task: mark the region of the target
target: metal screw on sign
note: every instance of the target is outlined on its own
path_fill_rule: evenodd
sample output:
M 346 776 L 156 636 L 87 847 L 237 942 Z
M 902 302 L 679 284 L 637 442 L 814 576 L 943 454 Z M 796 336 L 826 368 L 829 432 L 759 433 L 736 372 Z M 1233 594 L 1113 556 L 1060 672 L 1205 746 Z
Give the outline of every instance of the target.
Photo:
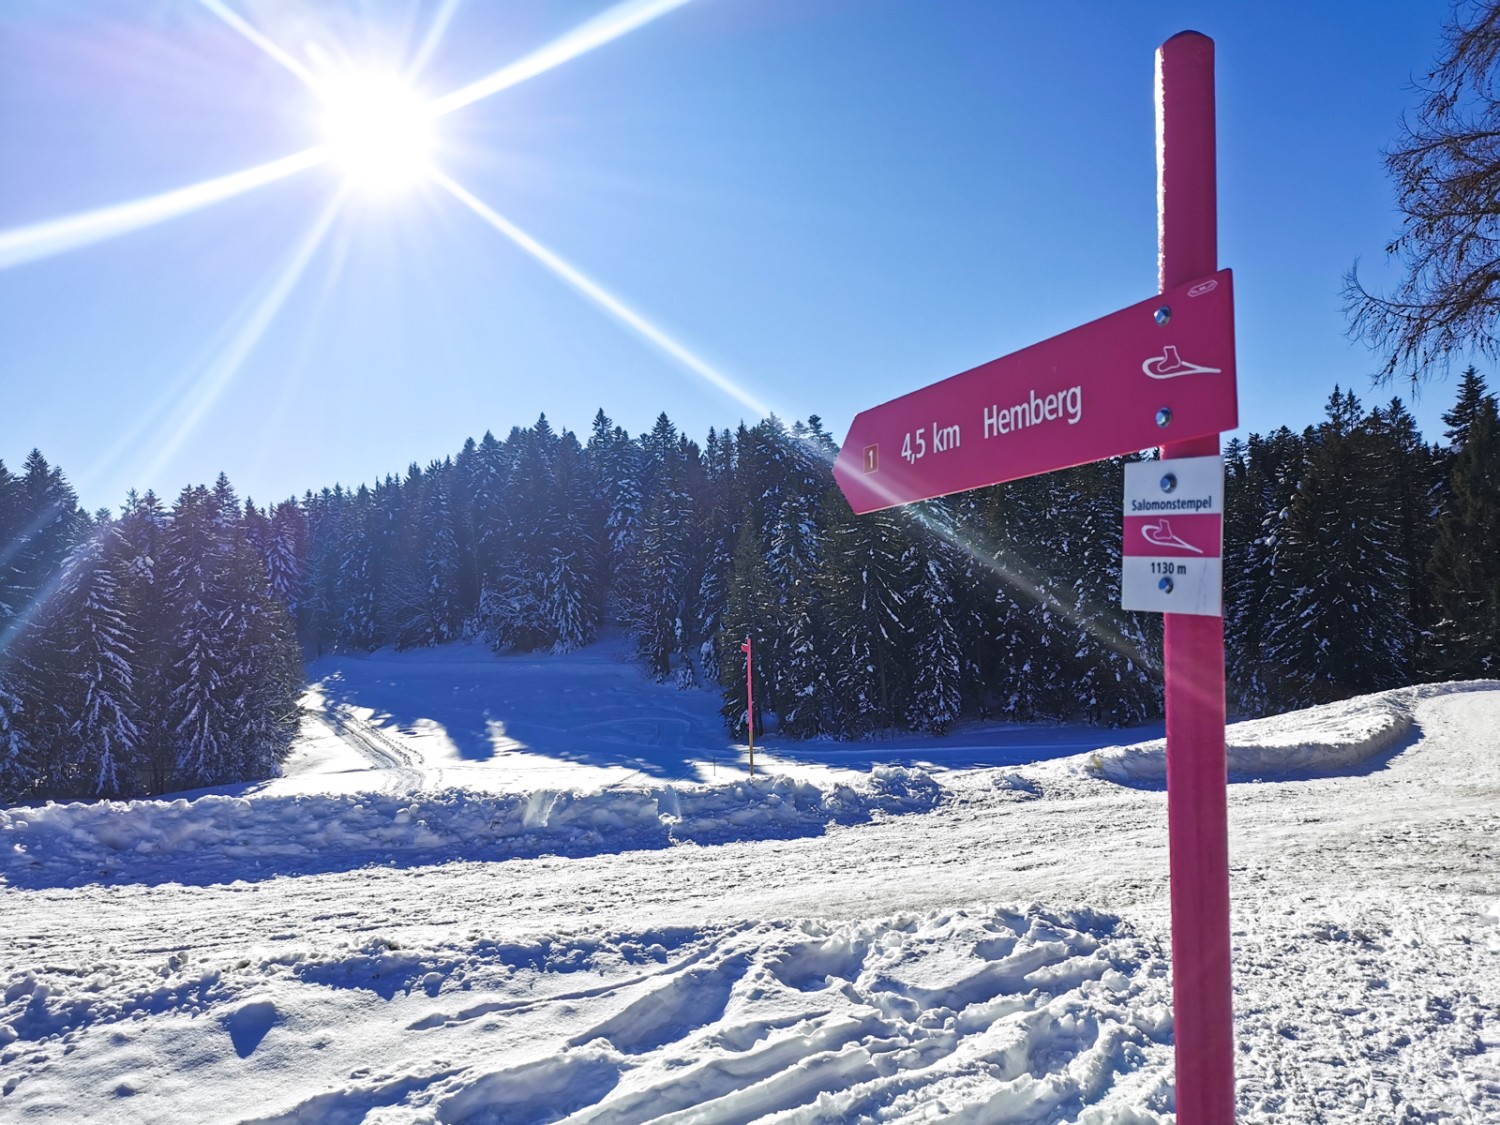
M 1171 318 L 1172 312 L 1170 306 L 1164 305 L 1157 308 L 1154 313 L 1155 322 L 1159 325 L 1163 326 L 1167 324 Z
M 1157 426 L 1161 428 L 1165 428 L 1170 425 L 1173 416 L 1172 409 L 1163 407 L 1156 412 L 1155 419 Z
M 1165 593 L 1170 593 L 1174 586 L 1173 578 L 1167 577 L 1163 577 L 1158 584 L 1161 591 Z
M 1177 484 L 1177 479 L 1174 473 L 1167 473 L 1160 479 L 1160 486 L 1163 492 L 1168 493 L 1172 492 L 1175 488 Z

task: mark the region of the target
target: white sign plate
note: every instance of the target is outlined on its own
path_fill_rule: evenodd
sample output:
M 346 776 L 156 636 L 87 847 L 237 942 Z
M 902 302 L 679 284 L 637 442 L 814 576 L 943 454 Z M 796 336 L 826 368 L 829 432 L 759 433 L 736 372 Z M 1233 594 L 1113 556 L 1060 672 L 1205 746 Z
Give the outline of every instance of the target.
M 1224 478 L 1222 458 L 1213 456 L 1129 463 L 1125 465 L 1124 522 L 1121 605 L 1124 609 L 1215 616 L 1222 614 L 1222 533 L 1224 506 Z

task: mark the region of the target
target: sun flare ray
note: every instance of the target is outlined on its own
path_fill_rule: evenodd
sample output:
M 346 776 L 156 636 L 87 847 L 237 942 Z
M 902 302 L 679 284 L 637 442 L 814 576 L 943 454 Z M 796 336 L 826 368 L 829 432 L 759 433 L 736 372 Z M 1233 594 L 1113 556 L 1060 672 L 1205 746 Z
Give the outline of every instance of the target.
M 444 0 L 432 21 L 418 49 L 405 69 L 408 78 L 416 78 L 424 70 L 443 38 L 461 0 Z
M 536 76 L 608 43 L 690 2 L 690 0 L 624 0 L 531 53 L 432 102 L 433 115 L 445 115 Z
M 568 262 L 486 205 L 442 172 L 433 170 L 430 174 L 434 180 L 495 229 L 531 255 L 569 285 L 687 369 L 758 416 L 763 417 L 771 413 L 766 405 L 727 376 L 721 373 Z
M 327 151 L 321 145 L 256 167 L 145 198 L 0 232 L 0 270 L 90 245 L 180 216 L 314 167 L 327 159 Z
M 147 480 L 158 478 L 169 460 L 232 381 L 263 336 L 301 278 L 314 255 L 325 239 L 347 198 L 347 191 L 334 196 L 296 247 L 283 270 L 223 349 L 207 367 L 184 396 L 182 404 L 163 426 L 160 439 L 149 444 L 156 452 L 149 463 L 141 467 L 140 476 Z
M 200 0 L 201 4 L 243 37 L 293 74 L 306 85 L 315 87 L 316 79 L 308 69 L 272 40 L 230 9 L 220 0 Z

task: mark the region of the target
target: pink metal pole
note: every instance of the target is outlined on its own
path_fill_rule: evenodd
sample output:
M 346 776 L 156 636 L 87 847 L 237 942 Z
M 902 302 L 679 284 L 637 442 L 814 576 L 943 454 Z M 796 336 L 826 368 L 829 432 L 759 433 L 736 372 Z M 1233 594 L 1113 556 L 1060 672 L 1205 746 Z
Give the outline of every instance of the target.
M 754 772 L 754 719 L 753 696 L 753 662 L 752 639 L 748 634 L 741 647 L 746 656 L 747 694 L 748 735 L 749 755 L 749 773 L 753 778 Z
M 1235 1113 L 1226 791 L 1224 649 L 1222 617 L 1165 614 L 1165 682 L 1177 1120 L 1182 1125 L 1231 1125 Z M 1214 63 L 1213 40 L 1189 30 L 1167 40 L 1156 53 L 1159 285 L 1163 291 L 1217 271 Z M 1164 458 L 1219 455 L 1218 436 L 1162 445 Z

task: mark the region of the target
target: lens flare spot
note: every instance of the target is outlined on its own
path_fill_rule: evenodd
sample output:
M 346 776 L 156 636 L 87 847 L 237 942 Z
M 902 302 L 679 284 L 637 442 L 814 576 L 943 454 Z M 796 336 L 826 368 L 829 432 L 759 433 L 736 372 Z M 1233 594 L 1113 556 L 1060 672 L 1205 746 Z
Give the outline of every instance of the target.
M 319 83 L 322 106 L 321 121 L 330 157 L 355 189 L 376 194 L 400 192 L 425 176 L 430 168 L 434 145 L 433 115 L 429 103 L 399 76 L 382 74 L 354 74 Z

